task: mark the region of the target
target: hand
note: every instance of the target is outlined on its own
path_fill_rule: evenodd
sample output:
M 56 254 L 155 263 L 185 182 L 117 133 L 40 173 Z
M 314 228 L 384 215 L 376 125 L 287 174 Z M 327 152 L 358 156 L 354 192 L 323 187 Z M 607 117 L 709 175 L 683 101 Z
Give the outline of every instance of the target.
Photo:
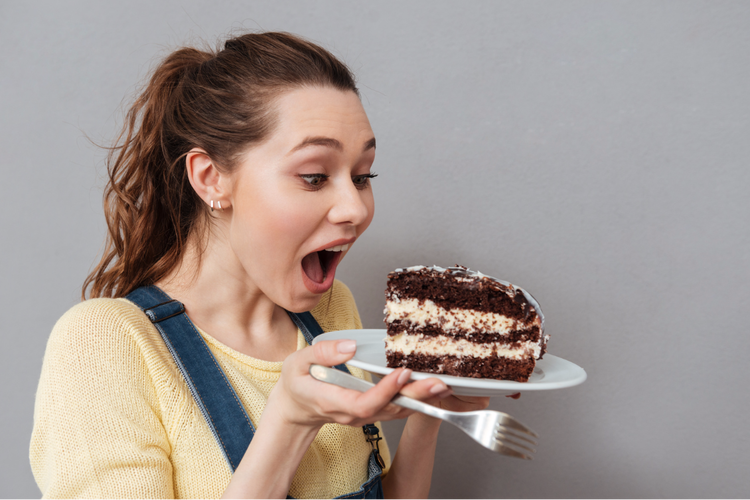
M 482 397 L 460 396 L 453 395 L 437 402 L 435 405 L 446 410 L 460 412 L 466 412 L 486 409 L 489 405 L 490 399 L 489 397 Z
M 436 407 L 450 411 L 461 412 L 467 412 L 485 409 L 489 406 L 490 398 L 486 397 L 458 396 L 453 394 L 452 390 L 448 389 L 446 391 L 431 398 L 421 400 Z M 411 390 L 413 384 L 408 384 L 400 393 L 413 398 Z M 434 417 L 428 417 L 431 421 Z M 431 380 L 440 381 L 436 378 Z
M 464 412 L 486 409 L 489 405 L 490 397 L 457 396 L 453 394 L 452 390 L 448 389 L 446 391 L 438 394 L 434 397 L 427 399 L 421 399 L 425 402 L 432 405 L 449 411 Z M 427 433 L 434 431 L 440 426 L 441 420 L 421 413 L 416 413 L 409 418 L 413 423 L 414 432 Z M 413 384 L 408 384 L 400 393 L 413 398 L 411 390 Z M 439 381 L 439 379 L 427 379 Z
M 310 364 L 333 366 L 345 362 L 352 358 L 357 347 L 354 340 L 322 341 L 292 354 L 284 361 L 281 378 L 270 395 L 264 416 L 269 413 L 289 424 L 314 428 L 333 422 L 354 426 L 360 426 L 371 422 L 405 418 L 414 412 L 393 404 L 389 401 L 406 385 L 411 374 L 410 370 L 398 369 L 386 376 L 374 387 L 364 393 L 339 387 L 313 379 L 309 374 Z M 442 381 L 433 378 L 411 383 L 405 393 L 410 397 L 424 401 L 436 400 L 436 395 L 447 395 L 448 388 Z

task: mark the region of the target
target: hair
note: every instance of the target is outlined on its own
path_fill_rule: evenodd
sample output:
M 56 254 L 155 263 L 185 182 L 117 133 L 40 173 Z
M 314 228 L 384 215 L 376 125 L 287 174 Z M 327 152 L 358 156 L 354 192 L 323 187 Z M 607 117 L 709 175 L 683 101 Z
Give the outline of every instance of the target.
M 180 264 L 189 237 L 203 227 L 201 223 L 208 220 L 208 208 L 189 184 L 184 159 L 193 148 L 203 149 L 221 172 L 231 172 L 243 152 L 267 138 L 274 131 L 275 117 L 272 107 L 274 100 L 282 92 L 305 86 L 326 86 L 359 94 L 352 72 L 327 50 L 291 34 L 270 32 L 244 35 L 227 39 L 222 50 L 206 51 L 185 47 L 172 52 L 155 69 L 148 83 L 127 111 L 124 125 L 107 158 L 108 181 L 104 193 L 104 209 L 108 232 L 101 260 L 84 282 L 81 295 L 85 300 L 88 287 L 90 297 L 122 297 L 140 286 L 154 283 L 166 276 Z

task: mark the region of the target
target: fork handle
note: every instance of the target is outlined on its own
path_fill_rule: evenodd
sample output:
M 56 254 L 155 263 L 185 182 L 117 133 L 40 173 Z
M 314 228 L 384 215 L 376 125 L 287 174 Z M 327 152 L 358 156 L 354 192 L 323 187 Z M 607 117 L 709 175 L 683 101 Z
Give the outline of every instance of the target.
M 340 386 L 345 388 L 364 392 L 376 385 L 336 369 L 327 367 L 320 365 L 312 364 L 309 371 L 312 377 L 318 380 Z M 449 413 L 453 413 L 402 395 L 397 395 L 390 402 L 406 408 L 424 413 L 430 416 L 445 420 Z

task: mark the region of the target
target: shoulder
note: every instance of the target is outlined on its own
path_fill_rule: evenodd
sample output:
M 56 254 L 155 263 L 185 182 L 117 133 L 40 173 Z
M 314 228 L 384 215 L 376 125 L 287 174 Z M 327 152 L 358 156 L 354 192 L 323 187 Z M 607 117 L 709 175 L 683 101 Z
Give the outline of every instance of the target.
M 113 331 L 122 331 L 131 330 L 150 325 L 150 321 L 135 304 L 125 299 L 97 298 L 84 301 L 72 307 L 58 320 L 53 329 L 52 337 L 63 336 L 73 336 L 84 335 L 88 337 L 98 334 L 106 334 Z
M 147 318 L 135 304 L 124 298 L 93 298 L 81 302 L 73 306 L 62 316 L 58 322 L 60 324 L 66 324 L 71 322 L 90 321 L 94 322 L 103 320 L 114 321 L 118 321 L 135 318 L 142 315 L 145 320 L 149 320 Z
M 145 344 L 152 344 L 151 338 L 158 333 L 146 316 L 136 305 L 125 299 L 97 298 L 84 301 L 72 307 L 55 324 L 48 342 L 46 357 L 71 356 L 79 356 L 83 354 L 100 354 L 106 351 L 127 349 L 129 351 L 142 351 Z
M 124 299 L 89 299 L 75 305 L 60 318 L 53 329 L 46 350 L 36 396 L 30 452 L 31 466 L 45 497 L 112 497 L 125 495 L 148 496 L 147 491 L 159 491 L 153 496 L 166 497 L 171 495 L 169 452 L 171 446 L 162 420 L 164 416 L 163 393 L 174 398 L 177 391 L 163 389 L 176 380 L 166 364 L 169 352 L 157 343 L 159 333 L 136 305 Z M 127 484 L 115 480 L 129 474 L 133 480 Z M 181 411 L 184 406 L 173 403 L 171 414 Z M 124 493 L 136 483 L 142 489 Z M 124 469 L 121 464 L 133 465 Z
M 86 300 L 74 306 L 59 319 L 53 329 L 46 347 L 37 395 L 37 406 L 41 409 L 62 407 L 55 411 L 81 411 L 81 405 L 98 405 L 102 408 L 116 408 L 128 401 L 132 407 L 146 408 L 155 404 L 158 388 L 171 383 L 173 371 L 170 362 L 170 355 L 157 330 L 142 311 L 134 304 L 124 299 L 99 298 Z M 133 403 L 137 399 L 147 401 L 148 404 Z
M 348 287 L 341 281 L 335 280 L 331 289 L 324 294 L 316 307 L 311 310 L 312 314 L 325 332 L 329 331 L 355 329 L 361 329 L 362 325 L 354 298 Z

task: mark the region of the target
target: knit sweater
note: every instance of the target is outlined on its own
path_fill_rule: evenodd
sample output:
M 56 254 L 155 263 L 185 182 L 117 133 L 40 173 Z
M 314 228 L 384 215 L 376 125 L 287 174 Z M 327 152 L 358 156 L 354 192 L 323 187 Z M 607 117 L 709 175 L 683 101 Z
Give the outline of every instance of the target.
M 160 335 L 144 313 L 129 300 L 121 299 L 90 299 L 71 308 L 56 324 L 47 345 L 36 401 L 30 456 L 33 473 L 44 497 L 76 497 L 205 498 L 221 496 L 231 478 L 231 470 Z M 367 464 L 371 449 L 361 428 L 326 423 L 304 455 L 288 492 L 295 498 L 330 498 L 357 490 L 367 478 Z M 226 346 L 203 331 L 199 331 L 240 398 L 256 429 L 269 395 L 280 376 L 282 362 L 270 362 L 252 358 Z M 351 293 L 344 284 L 338 281 L 311 312 L 324 331 L 361 328 L 361 322 Z M 389 448 L 381 441 L 381 453 L 390 464 Z M 354 376 L 369 378 L 361 369 L 348 367 Z M 298 332 L 298 350 L 307 346 L 302 333 Z

